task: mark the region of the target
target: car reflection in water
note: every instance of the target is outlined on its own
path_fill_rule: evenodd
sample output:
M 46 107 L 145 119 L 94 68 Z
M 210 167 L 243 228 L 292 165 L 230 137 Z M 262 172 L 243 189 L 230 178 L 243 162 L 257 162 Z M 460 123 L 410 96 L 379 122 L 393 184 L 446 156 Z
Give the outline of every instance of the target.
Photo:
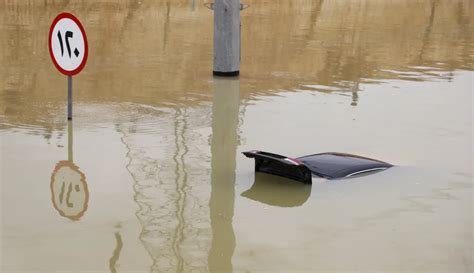
M 257 172 L 255 175 L 255 181 L 251 188 L 241 194 L 241 196 L 272 206 L 285 207 L 295 207 L 303 205 L 309 199 L 311 192 L 311 184 L 295 183 L 295 181 L 287 178 Z

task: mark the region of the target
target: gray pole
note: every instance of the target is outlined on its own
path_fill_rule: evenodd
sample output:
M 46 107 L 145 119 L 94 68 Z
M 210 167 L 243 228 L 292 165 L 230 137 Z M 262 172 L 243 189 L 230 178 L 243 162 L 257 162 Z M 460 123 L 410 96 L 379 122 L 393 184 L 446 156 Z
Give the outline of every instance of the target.
M 239 75 L 240 67 L 240 0 L 215 0 L 214 7 L 214 63 L 213 74 L 220 76 L 234 76 Z
M 71 120 L 69 120 L 68 123 L 68 161 L 74 162 L 73 161 L 73 125 Z
M 72 120 L 72 76 L 68 76 L 68 120 Z

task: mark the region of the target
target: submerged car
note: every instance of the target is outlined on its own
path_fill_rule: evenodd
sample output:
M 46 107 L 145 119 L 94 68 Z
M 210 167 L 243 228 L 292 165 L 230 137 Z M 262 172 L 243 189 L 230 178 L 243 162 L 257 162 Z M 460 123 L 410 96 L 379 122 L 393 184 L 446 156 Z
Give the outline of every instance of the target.
M 329 179 L 334 179 L 347 178 L 384 170 L 394 166 L 382 161 L 350 154 L 340 153 L 321 153 L 295 158 L 288 157 L 281 155 L 256 150 L 243 153 L 246 157 L 255 159 L 255 171 L 284 177 L 299 181 L 308 184 L 312 184 L 312 179 L 313 175 L 319 177 Z

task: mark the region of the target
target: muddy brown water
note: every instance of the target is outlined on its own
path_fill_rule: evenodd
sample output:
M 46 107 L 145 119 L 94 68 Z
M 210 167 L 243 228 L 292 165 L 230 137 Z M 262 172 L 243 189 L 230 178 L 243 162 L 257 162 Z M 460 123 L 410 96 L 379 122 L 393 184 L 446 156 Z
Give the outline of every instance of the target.
M 17 1 L 0 1 L 0 84 L 1 272 L 368 272 L 473 272 L 472 100 L 474 69 L 474 2 L 467 0 L 438 1 L 420 0 L 344 0 L 246 1 L 251 7 L 242 12 L 241 76 L 236 79 L 212 78 L 212 13 L 200 0 L 152 1 Z M 346 180 L 315 179 L 312 187 L 253 171 L 253 162 L 240 153 L 256 148 L 295 157 L 318 152 L 347 152 L 380 159 L 397 165 L 387 171 Z M 73 12 L 83 23 L 89 39 L 89 60 L 82 73 L 74 77 L 74 120 L 66 122 L 67 78 L 56 71 L 48 55 L 47 36 L 52 19 L 63 10 Z

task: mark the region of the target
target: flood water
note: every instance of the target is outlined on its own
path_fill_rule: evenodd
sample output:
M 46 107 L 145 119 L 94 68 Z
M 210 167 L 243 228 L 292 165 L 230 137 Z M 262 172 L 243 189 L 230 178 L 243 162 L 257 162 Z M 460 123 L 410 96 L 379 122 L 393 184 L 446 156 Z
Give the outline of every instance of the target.
M 241 76 L 235 79 L 212 78 L 213 14 L 201 0 L 141 0 L 57 1 L 1 0 L 0 5 L 0 86 L 1 272 L 393 272 L 473 272 L 473 242 L 472 101 L 474 70 L 474 2 L 469 0 L 331 0 L 245 1 L 250 7 L 242 12 Z M 313 186 L 254 172 L 254 163 L 240 152 L 255 149 L 296 157 L 319 152 L 347 152 L 391 162 L 397 167 L 371 175 L 343 180 L 314 179 Z M 72 12 L 82 21 L 89 39 L 89 60 L 84 70 L 74 78 L 74 119 L 68 124 L 66 117 L 67 79 L 56 70 L 48 54 L 47 36 L 52 19 L 62 11 Z

